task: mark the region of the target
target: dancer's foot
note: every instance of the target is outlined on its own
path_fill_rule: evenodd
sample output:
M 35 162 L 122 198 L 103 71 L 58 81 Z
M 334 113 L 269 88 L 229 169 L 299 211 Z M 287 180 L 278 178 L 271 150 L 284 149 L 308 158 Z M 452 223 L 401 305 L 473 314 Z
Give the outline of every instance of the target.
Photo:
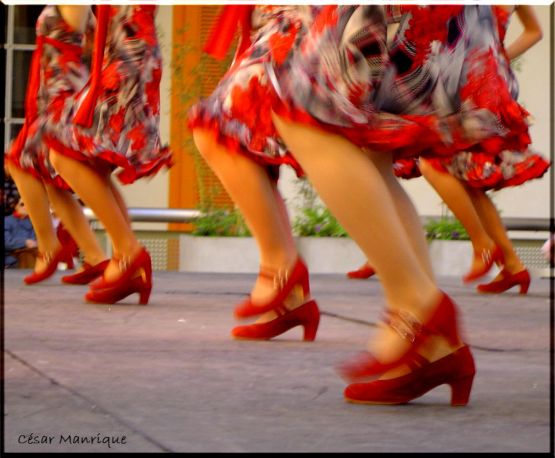
M 302 326 L 304 329 L 303 340 L 307 341 L 311 341 L 315 340 L 320 318 L 320 313 L 317 305 L 314 300 L 310 300 L 292 309 L 288 309 L 284 307 L 278 311 L 269 312 L 263 316 L 254 324 L 238 326 L 232 329 L 231 334 L 236 339 L 263 340 L 269 340 L 282 334 L 297 326 Z
M 315 301 L 310 299 L 309 291 L 302 285 L 296 285 L 293 287 L 289 288 L 289 293 L 284 297 L 283 301 L 265 313 L 261 314 L 255 323 L 248 325 L 238 326 L 232 329 L 232 336 L 237 339 L 244 339 L 267 340 L 282 334 L 296 326 L 303 326 L 304 330 L 304 340 L 311 341 L 315 339 L 320 319 L 320 313 L 317 305 Z M 278 294 L 283 294 L 283 284 L 280 290 L 278 283 L 274 283 L 270 289 L 267 285 L 268 281 L 262 279 L 270 277 L 265 275 L 259 275 L 260 283 L 266 286 L 267 293 L 269 289 L 271 294 L 267 294 L 266 301 L 274 300 L 276 296 L 276 289 L 279 289 Z M 254 303 L 254 298 L 250 300 Z
M 353 279 L 365 279 L 369 278 L 375 274 L 376 272 L 367 262 L 360 267 L 356 270 L 350 271 L 347 273 L 347 277 Z
M 509 272 L 507 269 L 503 269 L 495 278 L 494 280 L 488 283 L 477 285 L 477 291 L 481 293 L 500 294 L 518 285 L 520 294 L 527 294 L 531 280 L 530 274 L 526 268 L 524 269 L 514 273 Z
M 50 277 L 56 272 L 59 261 L 60 262 L 67 256 L 62 246 L 59 246 L 52 251 L 40 252 L 37 256 L 33 273 L 24 278 L 24 282 L 27 284 L 34 284 L 43 281 Z
M 401 404 L 421 396 L 435 387 L 446 383 L 452 387 L 452 405 L 467 405 L 475 371 L 474 362 L 471 352 L 459 336 L 455 306 L 448 296 L 444 295 L 429 318 L 420 322 L 405 311 L 392 314 L 387 324 L 384 324 L 373 344 L 373 353 L 364 353 L 338 368 L 341 375 L 348 380 L 354 382 L 345 389 L 345 397 L 349 402 L 375 404 Z M 406 341 L 404 347 L 399 345 L 399 341 Z M 393 351 L 387 351 L 393 346 L 397 348 Z M 389 362 L 383 362 L 389 357 Z
M 439 292 L 425 302 L 431 306 L 420 310 L 402 310 L 389 312 L 386 319 L 381 325 L 375 337 L 369 344 L 370 351 L 359 355 L 338 368 L 341 375 L 348 380 L 374 379 L 381 376 L 391 370 L 396 370 L 404 365 L 411 366 L 414 362 L 414 358 L 423 346 L 429 343 L 428 339 L 432 336 L 439 336 L 446 340 L 451 347 L 456 349 L 463 343 L 459 334 L 458 315 L 456 306 L 445 293 Z
M 285 300 L 292 294 L 304 297 L 303 303 L 309 299 L 310 293 L 308 271 L 305 264 L 301 258 L 297 258 L 292 266 L 281 268 L 275 270 L 267 269 L 261 269 L 257 283 L 256 288 L 250 297 L 238 305 L 235 309 L 235 316 L 238 318 L 244 318 L 261 315 L 282 306 Z
M 126 266 L 130 263 L 131 260 L 137 257 L 140 252 L 144 249 L 141 245 L 137 243 L 132 245 L 131 247 L 127 248 L 125 252 L 119 252 L 114 254 L 104 272 L 103 277 L 105 281 L 110 282 L 115 281 L 121 276 L 123 271 L 126 270 Z
M 149 299 L 152 287 L 152 268 L 150 255 L 144 247 L 140 247 L 139 251 L 134 257 L 121 259 L 115 258 L 111 260 L 110 265 L 114 262 L 118 264 L 119 276 L 114 278 L 108 279 L 105 274 L 91 283 L 89 291 L 85 297 L 85 301 L 97 303 L 113 304 L 121 300 L 134 293 L 139 293 L 139 304 L 146 305 Z
M 471 390 L 476 370 L 473 356 L 467 344 L 456 349 L 452 349 L 448 352 L 436 352 L 430 356 L 423 350 L 415 356 L 412 368 L 407 366 L 406 371 L 395 374 L 391 371 L 376 380 L 368 382 L 356 382 L 347 386 L 344 392 L 345 399 L 349 402 L 367 404 L 404 404 L 421 396 L 440 385 L 447 384 L 451 387 L 451 406 L 464 406 L 468 404 Z M 439 342 L 434 345 L 435 349 L 443 347 Z
M 488 248 L 475 249 L 472 264 L 470 271 L 463 276 L 463 282 L 468 283 L 478 279 L 487 274 L 496 263 L 499 266 L 503 266 L 504 262 L 504 257 L 503 253 L 499 247 L 494 244 L 492 247 Z

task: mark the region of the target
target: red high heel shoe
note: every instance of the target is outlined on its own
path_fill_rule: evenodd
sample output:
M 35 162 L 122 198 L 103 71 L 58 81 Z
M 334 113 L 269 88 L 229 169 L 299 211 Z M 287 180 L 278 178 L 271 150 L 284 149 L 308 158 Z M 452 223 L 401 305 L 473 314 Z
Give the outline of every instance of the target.
M 90 289 L 85 296 L 85 300 L 89 302 L 109 304 L 114 304 L 134 293 L 139 293 L 139 304 L 147 305 L 152 287 L 152 272 L 151 259 L 147 250 L 143 247 L 136 257 L 121 268 L 122 272 L 121 276 L 114 280 L 110 281 L 106 280 L 103 276 L 90 283 Z
M 527 294 L 531 280 L 528 270 L 526 269 L 514 274 L 509 273 L 505 268 L 500 272 L 501 278 L 485 284 L 481 284 L 477 286 L 477 291 L 483 293 L 501 293 L 517 285 L 520 285 L 520 294 Z
M 504 257 L 503 253 L 499 247 L 495 246 L 493 250 L 485 249 L 480 252 L 475 252 L 473 257 L 481 257 L 483 263 L 483 267 L 479 269 L 469 272 L 463 276 L 463 283 L 469 283 L 486 275 L 495 263 L 503 265 L 504 261 Z
M 254 305 L 250 298 L 247 299 L 236 307 L 234 313 L 237 318 L 245 318 L 262 314 L 277 308 L 282 305 L 294 288 L 302 288 L 302 296 L 307 298 L 310 294 L 308 270 L 302 259 L 299 257 L 291 271 L 283 274 L 279 271 L 277 276 L 272 276 L 275 285 L 278 290 L 276 296 L 267 303 L 262 305 Z M 268 276 L 270 275 L 262 271 L 259 275 Z
M 58 263 L 63 261 L 67 255 L 63 247 L 59 251 L 54 254 L 48 253 L 39 253 L 38 257 L 45 261 L 47 265 L 45 270 L 41 272 L 34 272 L 24 278 L 24 282 L 27 284 L 34 284 L 42 281 L 48 278 L 54 274 L 57 269 Z
M 407 313 L 399 312 L 390 312 L 385 322 L 404 339 L 411 343 L 409 349 L 396 360 L 389 363 L 380 363 L 370 352 L 363 352 L 351 360 L 340 365 L 337 370 L 342 377 L 348 381 L 371 380 L 388 371 L 403 364 L 414 365 L 414 359 L 420 357 L 416 352 L 428 335 L 440 335 L 445 337 L 452 346 L 456 346 L 460 344 L 457 307 L 448 296 L 442 292 L 442 297 L 436 309 L 426 323 L 420 323 Z
M 346 400 L 353 403 L 376 404 L 404 404 L 421 396 L 440 385 L 447 384 L 451 386 L 451 406 L 464 406 L 468 404 L 473 381 L 476 372 L 474 360 L 469 347 L 465 345 L 454 352 L 436 361 L 431 363 L 421 356 L 421 365 L 408 374 L 391 379 L 377 380 L 367 383 L 355 383 L 346 387 L 344 394 Z
M 268 340 L 281 334 L 297 326 L 303 326 L 304 330 L 303 341 L 314 341 L 319 324 L 320 318 L 320 313 L 317 304 L 314 300 L 310 300 L 294 310 L 288 310 L 283 306 L 279 307 L 275 309 L 280 315 L 273 320 L 263 323 L 257 323 L 249 325 L 239 326 L 232 329 L 231 333 L 234 338 L 239 339 Z
M 365 279 L 369 278 L 374 275 L 375 275 L 375 271 L 370 265 L 366 264 L 364 265 L 358 269 L 351 271 L 347 273 L 347 277 L 353 279 Z
M 95 265 L 91 265 L 85 261 L 83 264 L 83 270 L 74 274 L 67 275 L 62 277 L 61 280 L 63 283 L 72 284 L 77 284 L 82 285 L 87 284 L 94 280 L 103 274 L 110 261 L 109 260 L 105 260 Z

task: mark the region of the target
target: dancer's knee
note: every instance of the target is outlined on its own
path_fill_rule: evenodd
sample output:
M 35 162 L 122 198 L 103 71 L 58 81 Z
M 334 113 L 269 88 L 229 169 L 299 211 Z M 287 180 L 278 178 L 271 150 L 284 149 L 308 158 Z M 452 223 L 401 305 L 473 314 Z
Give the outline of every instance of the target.
M 207 129 L 201 128 L 195 128 L 192 133 L 195 144 L 200 153 L 207 162 L 213 161 L 217 154 L 218 145 L 213 132 Z

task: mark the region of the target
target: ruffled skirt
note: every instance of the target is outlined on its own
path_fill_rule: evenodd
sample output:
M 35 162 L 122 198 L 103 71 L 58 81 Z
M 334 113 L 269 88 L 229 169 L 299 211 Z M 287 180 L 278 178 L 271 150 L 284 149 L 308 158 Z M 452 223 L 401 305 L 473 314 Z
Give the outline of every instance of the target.
M 405 8 L 393 45 L 389 50 L 386 45 L 386 31 L 387 19 L 381 6 L 330 5 L 316 11 L 309 26 L 297 27 L 295 39 L 288 42 L 289 50 L 283 59 L 272 59 L 268 73 L 276 93 L 275 111 L 293 121 L 309 124 L 343 136 L 362 148 L 393 152 L 396 159 L 417 156 L 449 156 L 461 151 L 480 151 L 490 155 L 504 148 L 523 152 L 530 142 L 526 111 L 513 100 L 508 86 L 491 8 L 486 6 L 438 6 Z
M 87 98 L 90 85 L 74 97 L 67 100 L 63 108 L 63 115 L 58 123 L 51 119 L 46 140 L 49 146 L 59 152 L 77 160 L 95 163 L 99 161 L 112 168 L 120 168 L 116 175 L 121 183 L 128 184 L 146 176 L 152 176 L 164 167 L 171 167 L 172 155 L 170 148 L 161 144 L 159 128 L 160 106 L 160 84 L 162 69 L 161 55 L 154 26 L 154 16 L 150 6 L 121 6 L 114 9 L 108 40 L 110 53 L 105 57 L 98 95 L 92 100 Z M 77 125 L 73 119 L 83 103 L 91 102 L 92 122 L 90 126 Z
M 295 38 L 296 27 L 302 27 L 300 9 L 305 11 L 305 17 L 310 18 L 311 7 L 278 7 L 273 10 L 265 25 L 254 34 L 251 45 L 247 50 L 237 57 L 212 94 L 195 105 L 190 109 L 188 124 L 191 129 L 202 128 L 211 131 L 219 143 L 234 153 L 242 154 L 270 170 L 272 176 L 276 177 L 279 166 L 285 164 L 293 167 L 299 176 L 303 174 L 301 167 L 290 154 L 276 131 L 270 115 L 275 102 L 275 94 L 266 72 L 268 62 L 274 59 L 280 59 L 286 43 L 285 53 L 289 48 L 288 43 Z

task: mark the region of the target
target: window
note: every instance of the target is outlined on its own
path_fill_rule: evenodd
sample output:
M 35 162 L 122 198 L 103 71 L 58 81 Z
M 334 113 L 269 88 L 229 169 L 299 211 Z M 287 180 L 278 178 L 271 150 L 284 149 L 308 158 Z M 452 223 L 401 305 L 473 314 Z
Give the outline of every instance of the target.
M 6 71 L 4 82 L 5 87 L 4 108 L 4 151 L 6 151 L 9 144 L 20 130 L 24 120 L 24 104 L 28 73 L 35 44 L 35 27 L 37 19 L 44 7 L 43 5 L 11 5 L 4 8 L 4 22 L 6 34 L 3 38 L 5 66 Z

